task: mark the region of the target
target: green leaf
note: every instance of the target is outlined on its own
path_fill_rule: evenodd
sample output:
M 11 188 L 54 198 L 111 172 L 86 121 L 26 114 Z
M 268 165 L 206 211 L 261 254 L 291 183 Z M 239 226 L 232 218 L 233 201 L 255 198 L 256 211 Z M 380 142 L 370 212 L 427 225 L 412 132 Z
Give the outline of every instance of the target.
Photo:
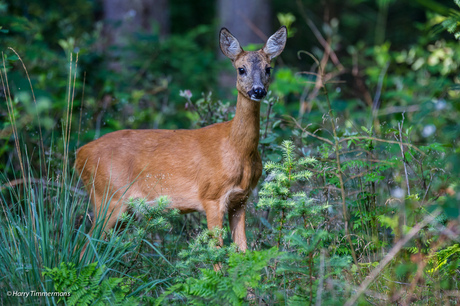
M 260 143 L 264 144 L 268 144 L 274 142 L 276 140 L 276 136 L 272 135 L 270 135 L 265 138 L 259 141 Z
M 272 154 L 268 154 L 267 157 L 270 161 L 274 162 L 278 162 L 281 161 L 281 157 L 282 158 L 279 154 L 273 153 Z

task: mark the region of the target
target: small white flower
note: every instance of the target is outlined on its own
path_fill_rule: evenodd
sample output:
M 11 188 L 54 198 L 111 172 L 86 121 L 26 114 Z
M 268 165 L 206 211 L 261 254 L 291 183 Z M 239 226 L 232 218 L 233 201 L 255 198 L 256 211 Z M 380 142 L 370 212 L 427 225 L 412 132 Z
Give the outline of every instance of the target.
M 436 130 L 436 127 L 432 124 L 428 124 L 430 125 L 426 125 L 423 129 L 422 132 L 422 136 L 427 137 L 431 136 L 432 135 L 433 135 Z
M 185 98 L 190 99 L 192 96 L 192 92 L 189 90 L 180 90 L 180 96 Z
M 402 188 L 398 187 L 396 188 L 392 190 L 391 191 L 392 198 L 393 197 L 401 199 L 405 197 L 405 192 Z
M 443 110 L 446 106 L 447 104 L 445 100 L 443 99 L 434 99 L 433 102 L 435 106 L 435 109 L 438 110 Z

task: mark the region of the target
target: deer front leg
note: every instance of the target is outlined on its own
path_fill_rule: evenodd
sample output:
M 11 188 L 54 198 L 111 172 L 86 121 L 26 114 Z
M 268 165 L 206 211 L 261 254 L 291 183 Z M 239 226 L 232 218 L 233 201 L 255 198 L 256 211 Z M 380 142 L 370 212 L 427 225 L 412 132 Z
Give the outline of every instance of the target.
M 228 215 L 229 213 L 229 220 L 232 237 L 233 241 L 237 244 L 240 250 L 241 251 L 245 252 L 247 248 L 247 243 L 245 229 L 245 203 L 236 207 L 229 208 Z

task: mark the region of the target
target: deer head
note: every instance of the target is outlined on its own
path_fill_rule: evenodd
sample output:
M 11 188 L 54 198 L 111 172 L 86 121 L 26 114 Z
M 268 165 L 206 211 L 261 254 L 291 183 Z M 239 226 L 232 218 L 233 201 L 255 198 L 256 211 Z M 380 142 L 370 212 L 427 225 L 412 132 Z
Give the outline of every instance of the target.
M 237 81 L 236 88 L 242 95 L 254 101 L 259 101 L 267 95 L 268 87 L 272 68 L 270 64 L 271 60 L 282 52 L 285 46 L 287 37 L 287 29 L 283 25 L 279 30 L 270 37 L 263 48 L 257 51 L 249 52 L 243 50 L 238 41 L 226 28 L 222 28 L 220 32 L 220 46 L 222 53 L 231 60 L 234 67 L 237 71 Z

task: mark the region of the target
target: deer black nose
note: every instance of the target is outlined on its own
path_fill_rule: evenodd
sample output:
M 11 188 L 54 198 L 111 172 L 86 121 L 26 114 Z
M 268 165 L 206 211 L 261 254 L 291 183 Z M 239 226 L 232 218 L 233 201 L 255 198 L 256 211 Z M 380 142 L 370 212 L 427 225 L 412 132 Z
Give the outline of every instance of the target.
M 253 88 L 249 93 L 250 97 L 256 99 L 261 99 L 265 97 L 267 93 L 264 88 L 260 87 L 256 87 L 258 88 Z

